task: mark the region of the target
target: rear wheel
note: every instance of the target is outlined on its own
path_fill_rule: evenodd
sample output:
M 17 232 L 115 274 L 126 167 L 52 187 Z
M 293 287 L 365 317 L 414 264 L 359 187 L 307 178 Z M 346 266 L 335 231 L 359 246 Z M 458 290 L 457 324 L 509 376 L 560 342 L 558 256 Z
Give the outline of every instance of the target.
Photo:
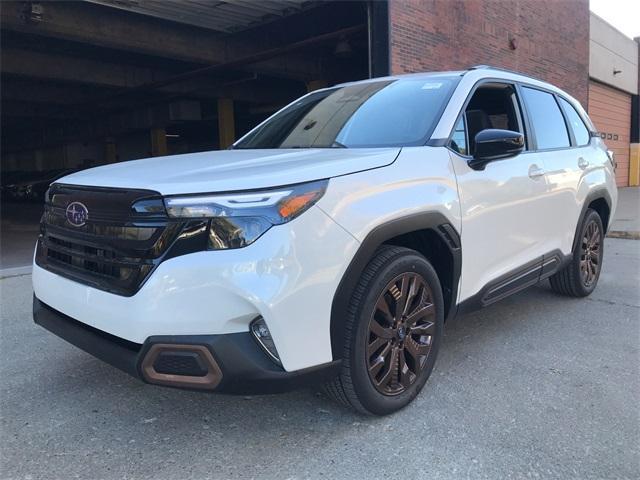
M 444 321 L 442 292 L 436 272 L 426 259 L 415 251 L 402 247 L 382 246 L 365 269 L 355 290 L 348 309 L 345 328 L 345 344 L 342 357 L 343 367 L 340 376 L 327 385 L 325 389 L 330 396 L 342 403 L 366 414 L 382 415 L 391 413 L 405 406 L 413 400 L 425 384 L 433 368 L 441 339 Z
M 604 249 L 604 230 L 601 218 L 595 210 L 588 209 L 583 220 L 579 233 L 579 240 L 570 263 L 562 270 L 550 277 L 550 283 L 553 290 L 564 295 L 578 297 L 583 297 L 588 295 L 595 289 L 601 272 Z

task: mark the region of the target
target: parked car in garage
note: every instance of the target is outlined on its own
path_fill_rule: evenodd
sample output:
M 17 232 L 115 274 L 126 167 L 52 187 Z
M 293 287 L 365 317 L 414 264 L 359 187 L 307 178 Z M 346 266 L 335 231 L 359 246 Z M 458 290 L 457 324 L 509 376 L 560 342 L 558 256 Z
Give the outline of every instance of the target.
M 77 171 L 77 169 L 56 169 L 43 172 L 22 172 L 3 174 L 2 179 L 1 192 L 1 196 L 4 201 L 23 202 L 43 202 L 47 190 L 51 184 L 58 179 Z
M 560 295 L 587 297 L 596 287 L 602 266 L 603 239 L 617 200 L 613 162 L 580 103 L 555 86 L 517 73 L 480 66 L 467 71 L 419 74 L 366 80 L 315 91 L 291 103 L 236 142 L 230 150 L 140 160 L 90 169 L 58 179 L 49 191 L 33 268 L 34 321 L 74 344 L 148 383 L 231 393 L 277 391 L 310 384 L 322 384 L 333 398 L 365 414 L 384 415 L 404 407 L 420 392 L 433 370 L 448 318 L 493 303 L 547 278 Z

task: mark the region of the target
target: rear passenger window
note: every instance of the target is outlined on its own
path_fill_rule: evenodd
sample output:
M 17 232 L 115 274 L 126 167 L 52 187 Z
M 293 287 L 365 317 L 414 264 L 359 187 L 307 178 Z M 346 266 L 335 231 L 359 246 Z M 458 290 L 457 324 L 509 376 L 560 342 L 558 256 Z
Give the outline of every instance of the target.
M 588 144 L 590 139 L 590 134 L 582 119 L 573 106 L 567 101 L 560 97 L 560 100 L 568 121 L 573 131 L 577 146 L 583 146 Z
M 566 147 L 570 147 L 570 142 L 568 133 L 564 118 L 556 101 L 553 95 L 536 89 L 524 87 L 523 92 L 524 99 L 535 134 L 537 142 L 537 148 L 541 150 Z

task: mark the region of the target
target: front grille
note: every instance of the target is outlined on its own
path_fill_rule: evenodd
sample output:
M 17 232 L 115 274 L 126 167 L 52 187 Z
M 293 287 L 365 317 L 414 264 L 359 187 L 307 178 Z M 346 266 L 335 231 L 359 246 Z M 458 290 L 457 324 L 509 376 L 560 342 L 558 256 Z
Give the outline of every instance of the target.
M 36 257 L 36 263 L 43 268 L 81 283 L 114 293 L 127 296 L 135 294 L 153 270 L 162 260 L 185 226 L 180 222 L 170 220 L 165 214 L 161 196 L 154 191 L 95 188 L 54 184 L 49 192 L 42 221 Z M 80 226 L 73 226 L 67 218 L 66 209 L 71 202 L 78 202 L 86 206 L 89 213 L 86 222 Z

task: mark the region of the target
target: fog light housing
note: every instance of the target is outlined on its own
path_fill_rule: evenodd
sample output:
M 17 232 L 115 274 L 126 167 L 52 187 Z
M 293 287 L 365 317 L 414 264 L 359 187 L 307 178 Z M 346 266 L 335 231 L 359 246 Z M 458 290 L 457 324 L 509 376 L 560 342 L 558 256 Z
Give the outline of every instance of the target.
M 265 352 L 273 361 L 279 365 L 282 365 L 274 343 L 271 334 L 265 321 L 262 317 L 257 317 L 250 325 L 250 330 L 254 338 Z

